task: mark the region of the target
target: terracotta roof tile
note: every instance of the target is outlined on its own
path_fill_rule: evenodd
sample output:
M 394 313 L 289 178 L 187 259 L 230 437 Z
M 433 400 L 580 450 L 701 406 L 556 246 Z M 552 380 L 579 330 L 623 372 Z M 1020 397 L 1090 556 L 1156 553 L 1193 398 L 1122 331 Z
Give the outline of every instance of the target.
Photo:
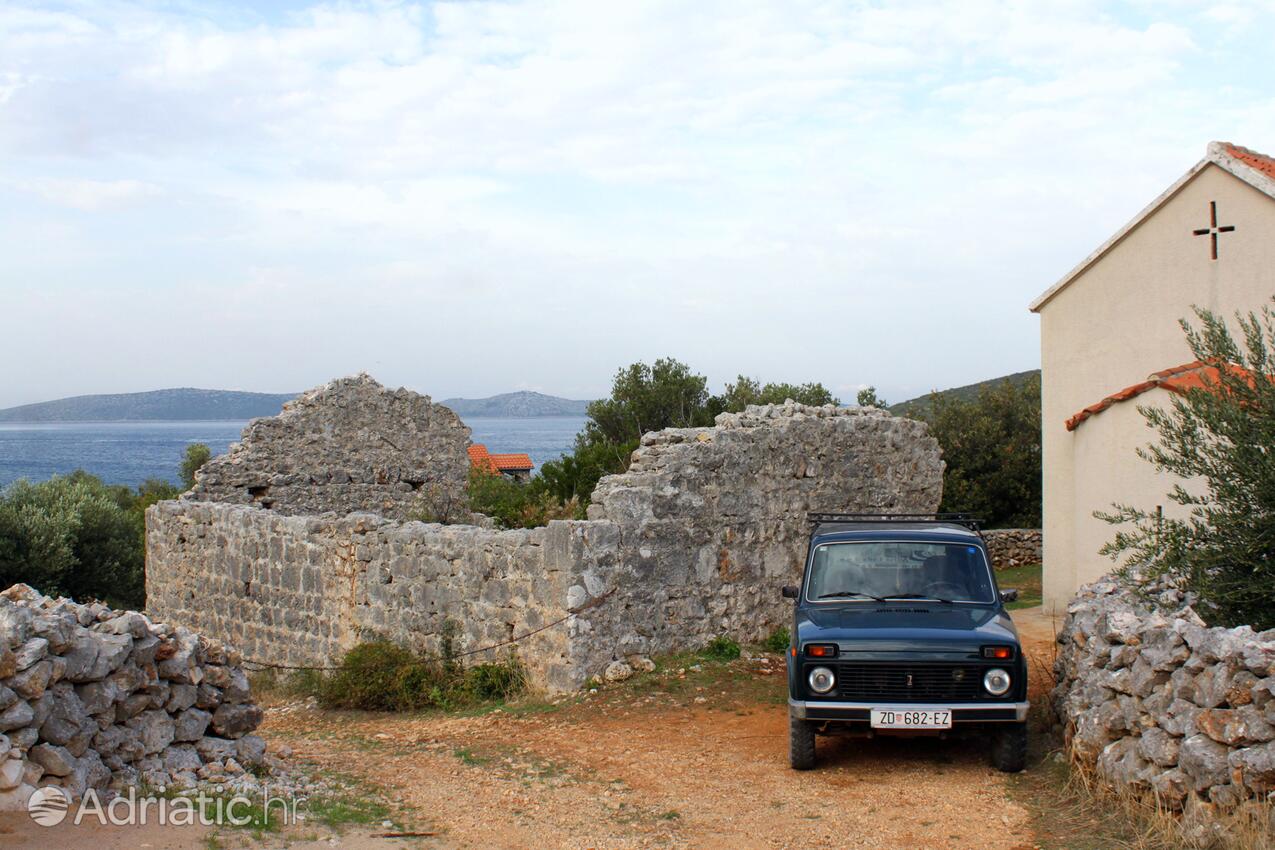
M 1275 158 L 1248 149 L 1228 142 L 1223 144 L 1228 154 L 1254 169 L 1270 177 L 1275 178 Z
M 1065 421 L 1067 431 L 1073 431 L 1084 421 L 1117 403 L 1129 400 L 1157 387 L 1181 394 L 1189 390 L 1216 386 L 1219 382 L 1219 367 L 1198 360 L 1152 374 L 1147 380 L 1124 388 L 1083 409 Z M 1231 369 L 1246 374 L 1233 365 Z
M 467 450 L 472 466 L 489 472 L 516 471 L 530 471 L 535 466 L 527 453 L 491 454 L 484 444 L 472 444 Z
M 507 453 L 505 454 L 493 454 L 489 456 L 496 468 L 502 471 L 530 471 L 534 465 L 527 453 Z

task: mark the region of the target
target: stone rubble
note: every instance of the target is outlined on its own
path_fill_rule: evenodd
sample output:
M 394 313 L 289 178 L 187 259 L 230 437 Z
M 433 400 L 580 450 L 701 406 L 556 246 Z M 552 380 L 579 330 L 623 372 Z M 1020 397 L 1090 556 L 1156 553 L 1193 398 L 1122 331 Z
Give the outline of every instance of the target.
M 1174 810 L 1200 802 L 1228 808 L 1250 797 L 1275 801 L 1275 630 L 1257 633 L 1247 626 L 1234 628 L 1208 627 L 1192 607 L 1190 596 L 1171 588 L 1159 588 L 1150 601 L 1110 578 L 1082 587 L 1069 607 L 1060 635 L 1052 702 L 1073 755 L 1114 785 L 1153 793 Z
M 1043 538 L 1041 529 L 991 529 L 981 532 L 988 550 L 988 554 L 994 568 L 1001 569 L 1031 564 L 1040 564 L 1042 560 L 1042 552 Z
M 116 792 L 143 784 L 158 789 L 191 789 L 201 782 L 224 783 L 237 791 L 254 788 L 259 781 L 249 770 L 266 776 L 283 768 L 260 737 L 251 734 L 262 720 L 262 710 L 253 703 L 238 653 L 182 627 L 153 622 L 140 613 L 115 611 L 100 603 L 78 604 L 65 598 L 51 599 L 20 583 L 0 593 L 0 811 L 22 811 L 37 787 L 57 785 L 77 799 L 89 788 Z

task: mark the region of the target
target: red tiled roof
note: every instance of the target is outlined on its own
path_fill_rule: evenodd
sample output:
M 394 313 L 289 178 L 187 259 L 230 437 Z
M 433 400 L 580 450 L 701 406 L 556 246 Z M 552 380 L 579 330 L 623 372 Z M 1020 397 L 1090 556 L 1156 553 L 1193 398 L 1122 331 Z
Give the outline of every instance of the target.
M 490 454 L 484 444 L 472 444 L 467 450 L 472 466 L 493 473 L 507 471 L 530 471 L 534 465 L 527 453 Z
M 1229 155 L 1269 177 L 1275 178 L 1275 158 L 1271 157 L 1231 143 L 1227 142 L 1222 144 Z
M 1082 422 L 1119 402 L 1126 401 L 1157 387 L 1181 394 L 1191 389 L 1197 389 L 1215 386 L 1219 383 L 1219 368 L 1198 360 L 1152 374 L 1146 381 L 1124 388 L 1085 408 L 1065 421 L 1067 431 L 1074 431 Z
M 527 453 L 508 453 L 506 454 L 496 454 L 490 455 L 491 461 L 495 464 L 496 468 L 502 471 L 530 471 L 533 467 L 533 463 Z

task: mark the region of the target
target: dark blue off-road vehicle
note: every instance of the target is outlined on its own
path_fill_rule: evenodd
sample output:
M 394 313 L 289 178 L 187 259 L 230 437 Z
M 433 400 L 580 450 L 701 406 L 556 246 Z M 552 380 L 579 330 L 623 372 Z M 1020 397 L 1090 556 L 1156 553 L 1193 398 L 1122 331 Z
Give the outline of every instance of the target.
M 1018 592 L 999 589 L 976 521 L 960 515 L 893 515 L 811 514 L 812 532 L 801 585 L 783 587 L 783 595 L 796 601 L 788 662 L 791 766 L 802 771 L 815 766 L 817 734 L 944 736 L 979 732 L 989 737 L 991 762 L 1002 771 L 1022 771 L 1026 761 L 1027 667 L 1014 626 L 1004 607 Z

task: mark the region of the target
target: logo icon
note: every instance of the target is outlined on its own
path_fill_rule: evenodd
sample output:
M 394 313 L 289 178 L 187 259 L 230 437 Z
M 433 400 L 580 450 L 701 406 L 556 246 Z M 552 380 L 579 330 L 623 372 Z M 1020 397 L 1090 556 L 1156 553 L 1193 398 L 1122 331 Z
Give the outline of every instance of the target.
M 65 790 L 55 786 L 46 786 L 38 789 L 32 794 L 27 803 L 29 815 L 36 824 L 46 827 L 52 827 L 61 823 L 66 817 L 69 811 L 70 799 Z

